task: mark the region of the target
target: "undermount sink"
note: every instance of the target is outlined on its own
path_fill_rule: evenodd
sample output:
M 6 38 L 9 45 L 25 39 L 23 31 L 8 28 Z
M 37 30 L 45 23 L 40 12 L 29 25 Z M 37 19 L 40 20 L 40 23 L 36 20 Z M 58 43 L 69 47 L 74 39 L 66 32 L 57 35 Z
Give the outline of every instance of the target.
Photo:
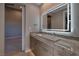
M 41 34 L 36 34 L 39 36 L 44 36 Z

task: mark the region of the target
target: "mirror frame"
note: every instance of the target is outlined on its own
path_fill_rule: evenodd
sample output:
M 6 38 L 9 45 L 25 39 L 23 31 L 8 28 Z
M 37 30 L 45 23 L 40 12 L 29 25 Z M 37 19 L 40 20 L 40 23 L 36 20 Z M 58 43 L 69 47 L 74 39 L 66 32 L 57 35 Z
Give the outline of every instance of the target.
M 63 32 L 70 32 L 69 25 L 69 20 L 70 22 L 69 17 L 69 6 L 70 8 L 69 3 L 61 3 L 59 4 L 54 8 L 47 9 L 49 10 L 47 11 L 41 15 L 41 30 L 42 32 L 46 31 L 50 31 L 50 32 L 54 31 Z M 58 9 L 59 8 L 61 8 L 65 6 L 67 5 L 67 24 L 68 22 L 67 26 L 67 30 L 65 29 L 44 29 L 43 26 L 43 16 L 48 14 L 49 13 Z

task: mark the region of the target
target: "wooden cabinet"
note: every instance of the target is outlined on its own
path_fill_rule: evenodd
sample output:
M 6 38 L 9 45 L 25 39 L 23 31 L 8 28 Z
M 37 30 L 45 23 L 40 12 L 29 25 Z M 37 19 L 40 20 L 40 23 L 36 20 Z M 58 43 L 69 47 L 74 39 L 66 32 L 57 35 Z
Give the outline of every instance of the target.
M 53 53 L 53 47 L 50 46 L 45 43 L 40 41 L 33 37 L 29 37 L 31 38 L 30 41 L 30 47 L 35 55 L 38 56 L 52 56 L 53 55 L 52 51 Z
M 37 50 L 38 48 L 38 40 L 36 38 L 32 37 L 30 37 L 30 47 L 33 52 L 35 55 L 40 55 L 38 54 L 39 50 Z
M 79 42 L 78 41 L 70 40 L 63 38 L 59 37 L 55 37 L 52 39 L 61 39 L 56 41 L 57 42 L 52 42 L 52 40 L 49 40 L 41 37 L 41 38 L 37 36 L 36 37 L 30 36 L 30 47 L 35 55 L 38 56 L 78 56 L 79 55 L 78 51 L 79 53 L 79 48 L 78 50 L 79 46 Z
M 65 56 L 65 49 L 59 46 L 55 45 L 54 50 L 54 56 Z
M 39 46 L 40 55 L 43 56 L 49 56 L 54 55 L 50 53 L 54 51 L 52 49 L 54 48 L 52 48 L 48 45 L 40 41 L 39 40 L 39 44 L 40 48 Z
M 76 55 L 75 53 L 70 50 L 68 50 L 69 48 L 66 47 L 66 46 L 63 46 L 58 44 L 53 44 L 54 43 L 50 44 L 50 42 L 48 42 L 49 43 L 49 45 L 46 44 L 47 44 L 33 37 L 30 37 L 30 47 L 32 49 L 33 52 L 36 56 L 53 56 L 54 55 L 54 56 L 72 56 L 72 55 Z M 62 43 L 62 41 L 60 43 Z M 66 44 L 64 43 L 64 44 Z M 52 46 L 51 46 L 52 45 Z

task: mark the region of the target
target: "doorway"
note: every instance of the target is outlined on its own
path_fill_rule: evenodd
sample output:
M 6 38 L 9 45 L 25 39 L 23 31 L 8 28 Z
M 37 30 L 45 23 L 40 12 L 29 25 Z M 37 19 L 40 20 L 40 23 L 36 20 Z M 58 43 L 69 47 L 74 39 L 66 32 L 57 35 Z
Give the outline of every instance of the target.
M 23 37 L 24 36 L 22 36 L 24 31 L 23 30 L 23 26 L 22 28 L 23 24 L 22 26 L 23 21 L 22 14 L 23 16 L 22 10 L 22 6 L 17 4 L 5 4 L 5 55 L 12 55 L 22 51 L 23 48 L 22 47 L 23 42 L 22 44 L 23 39 L 22 41 Z

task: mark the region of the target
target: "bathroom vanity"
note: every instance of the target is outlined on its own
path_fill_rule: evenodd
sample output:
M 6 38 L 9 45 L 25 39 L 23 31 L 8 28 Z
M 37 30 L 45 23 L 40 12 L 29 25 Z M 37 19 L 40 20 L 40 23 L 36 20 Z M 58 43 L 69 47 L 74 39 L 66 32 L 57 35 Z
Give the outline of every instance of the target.
M 79 39 L 78 37 L 71 37 L 63 36 L 55 34 L 41 33 L 31 33 L 30 38 L 30 47 L 33 53 L 37 56 L 78 56 L 79 54 L 79 43 L 78 39 Z
M 78 14 L 79 6 L 78 4 L 68 4 L 62 3 L 53 8 L 51 8 L 45 12 L 46 13 L 41 14 L 41 20 L 40 25 L 41 23 L 40 32 L 42 33 L 31 33 L 30 36 L 30 47 L 34 54 L 38 56 L 79 56 L 79 25 L 78 27 L 79 22 L 79 18 Z

